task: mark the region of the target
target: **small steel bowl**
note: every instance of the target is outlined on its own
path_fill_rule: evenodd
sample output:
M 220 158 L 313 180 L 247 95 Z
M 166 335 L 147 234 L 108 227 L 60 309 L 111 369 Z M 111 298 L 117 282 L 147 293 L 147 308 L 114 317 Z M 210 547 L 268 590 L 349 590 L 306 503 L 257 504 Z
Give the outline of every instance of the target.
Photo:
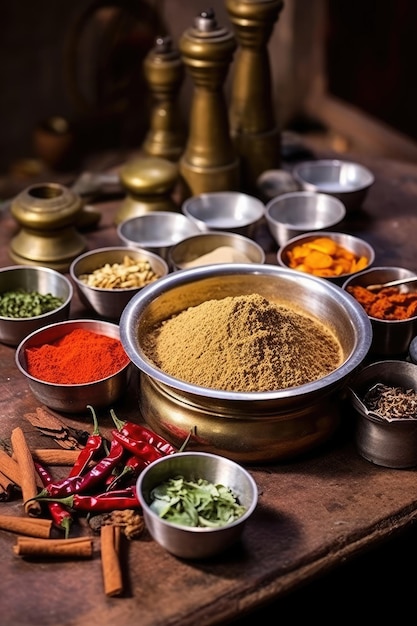
M 370 349 L 370 353 L 384 357 L 398 357 L 407 353 L 411 340 L 417 332 L 417 315 L 410 318 L 402 320 L 384 320 L 369 316 L 372 325 L 373 335 L 372 343 Z M 342 288 L 347 291 L 349 286 L 359 285 L 366 287 L 367 285 L 384 283 L 388 281 L 415 276 L 415 272 L 401 267 L 384 266 L 370 268 L 350 277 L 343 283 Z M 415 282 L 405 284 L 397 287 L 402 293 L 417 292 L 417 277 Z
M 69 272 L 77 292 L 82 303 L 101 317 L 108 320 L 119 321 L 121 313 L 128 302 L 142 287 L 117 288 L 107 288 L 91 286 L 80 280 L 80 276 L 91 273 L 105 265 L 122 264 L 126 256 L 138 262 L 147 261 L 155 274 L 159 277 L 165 276 L 169 270 L 166 261 L 159 256 L 149 251 L 138 248 L 129 248 L 123 246 L 119 247 L 107 247 L 91 250 L 77 257 L 70 265 Z
M 188 268 L 191 262 L 194 266 L 226 262 L 222 260 L 223 256 L 219 256 L 219 260 L 214 260 L 212 253 L 223 246 L 233 250 L 237 255 L 244 255 L 244 260 L 239 256 L 237 262 L 265 263 L 265 254 L 261 246 L 251 239 L 234 233 L 217 231 L 198 234 L 183 240 L 171 248 L 169 255 L 169 265 L 174 271 Z M 210 255 L 209 259 L 206 255 Z
M 366 241 L 358 237 L 345 233 L 330 231 L 314 231 L 297 236 L 291 239 L 283 246 L 278 250 L 277 257 L 279 265 L 289 268 L 289 259 L 288 252 L 295 247 L 315 240 L 320 237 L 326 237 L 331 239 L 339 245 L 353 253 L 358 257 L 366 257 L 368 261 L 367 268 L 373 265 L 375 258 L 375 252 L 373 247 Z M 346 273 L 333 276 L 327 276 L 324 278 L 340 286 L 350 277 L 356 275 L 356 273 L 351 274 Z M 302 275 L 303 272 L 294 268 L 293 270 Z
M 182 208 L 183 213 L 197 224 L 201 230 L 227 231 L 249 237 L 253 237 L 257 225 L 265 213 L 265 205 L 258 199 L 245 193 L 229 191 L 223 192 L 209 192 L 190 197 L 183 203 Z
M 417 418 L 402 417 L 391 421 L 368 413 L 363 403 L 363 399 L 369 389 L 378 383 L 393 387 L 417 390 L 417 365 L 406 361 L 396 360 L 384 360 L 375 362 L 363 368 L 352 378 L 348 389 L 351 401 L 356 413 L 355 434 L 356 447 L 360 455 L 374 464 L 392 468 L 403 469 L 417 466 Z
M 169 552 L 178 557 L 186 559 L 204 559 L 215 556 L 233 546 L 241 537 L 246 524 L 256 508 L 258 500 L 258 491 L 256 483 L 248 471 L 238 464 L 222 456 L 201 452 L 184 452 L 160 458 L 149 465 L 141 472 L 137 481 L 137 494 L 141 503 L 146 527 L 154 540 Z M 222 485 L 231 489 L 246 510 L 240 518 L 222 527 L 191 527 L 177 525 L 162 518 L 150 508 L 152 489 L 168 479 L 181 475 L 187 480 L 195 481 L 201 478 L 217 485 Z
M 299 191 L 283 194 L 274 198 L 267 203 L 265 215 L 269 231 L 279 246 L 283 246 L 292 238 L 305 233 L 317 230 L 322 231 L 336 226 L 345 218 L 346 210 L 342 202 L 336 198 L 326 194 L 306 191 Z
M 370 188 L 374 182 L 374 175 L 369 169 L 358 163 L 335 159 L 319 159 L 300 163 L 293 168 L 293 175 L 296 181 L 299 182 L 304 190 L 326 193 L 336 197 L 344 203 L 347 213 L 353 212 L 361 207 L 367 195 Z
M 27 292 L 37 292 L 45 295 L 50 294 L 62 299 L 62 304 L 54 310 L 38 316 L 21 318 L 0 316 L 0 342 L 12 346 L 16 346 L 28 335 L 36 330 L 52 323 L 63 321 L 68 319 L 70 312 L 70 307 L 73 294 L 73 287 L 71 282 L 66 276 L 55 270 L 40 266 L 25 266 L 18 265 L 0 268 L 0 295 L 10 291 L 23 290 Z
M 16 350 L 15 359 L 17 367 L 26 379 L 30 390 L 39 402 L 54 410 L 69 413 L 80 413 L 86 410 L 87 405 L 91 405 L 97 409 L 106 407 L 115 403 L 126 389 L 128 384 L 131 367 L 130 362 L 110 376 L 99 380 L 83 384 L 61 384 L 51 383 L 34 377 L 28 372 L 25 352 L 27 348 L 39 347 L 45 344 L 56 341 L 76 329 L 80 328 L 116 339 L 120 339 L 119 326 L 110 322 L 85 319 L 78 319 L 52 324 L 33 332 L 20 343 Z
M 117 227 L 117 233 L 119 238 L 123 244 L 129 247 L 137 247 L 148 250 L 160 256 L 167 261 L 169 250 L 173 245 L 186 238 L 202 231 L 195 222 L 179 212 L 161 211 L 151 211 L 147 213 L 127 219 L 119 223 Z
M 339 425 L 338 398 L 348 376 L 361 364 L 367 353 L 371 342 L 371 324 L 363 309 L 349 294 L 330 282 L 274 265 L 262 264 L 230 264 L 202 266 L 175 272 L 146 287 L 129 301 L 120 319 L 120 331 L 122 343 L 131 360 L 140 371 L 140 408 L 142 416 L 151 428 L 180 448 L 191 431 L 190 449 L 220 454 L 239 462 L 264 462 L 293 457 L 316 447 L 332 437 Z M 343 351 L 342 364 L 333 372 L 321 379 L 301 386 L 265 392 L 230 392 L 187 383 L 164 372 L 149 360 L 143 347 L 144 338 L 155 326 L 186 309 L 210 300 L 249 294 L 257 294 L 305 311 L 330 329 L 340 341 Z

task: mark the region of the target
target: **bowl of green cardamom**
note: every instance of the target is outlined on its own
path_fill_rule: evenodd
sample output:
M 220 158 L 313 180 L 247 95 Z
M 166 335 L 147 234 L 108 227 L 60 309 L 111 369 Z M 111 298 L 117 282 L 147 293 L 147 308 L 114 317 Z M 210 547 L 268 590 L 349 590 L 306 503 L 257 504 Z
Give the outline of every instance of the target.
M 73 289 L 72 284 L 66 276 L 53 269 L 41 266 L 32 266 L 17 265 L 0 268 L 0 342 L 12 346 L 16 346 L 28 335 L 38 329 L 55 322 L 65 321 L 69 318 L 71 301 L 73 296 Z

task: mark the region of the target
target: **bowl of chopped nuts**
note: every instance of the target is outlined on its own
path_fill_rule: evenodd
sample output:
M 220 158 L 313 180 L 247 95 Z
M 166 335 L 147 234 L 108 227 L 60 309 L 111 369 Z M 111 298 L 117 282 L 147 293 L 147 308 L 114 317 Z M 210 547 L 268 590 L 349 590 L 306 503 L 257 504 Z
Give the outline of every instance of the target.
M 73 295 L 73 287 L 71 281 L 58 271 L 44 267 L 16 265 L 0 268 L 0 342 L 8 345 L 17 346 L 23 338 L 32 332 L 42 327 L 53 323 L 67 320 L 70 312 L 70 306 Z
M 372 246 L 366 241 L 351 234 L 329 231 L 313 231 L 292 238 L 278 250 L 277 257 L 278 263 L 284 267 L 330 280 L 340 286 L 349 278 L 372 265 L 375 258 L 375 252 Z
M 164 259 L 155 253 L 143 249 L 121 246 L 119 247 L 108 247 L 91 250 L 80 255 L 71 263 L 69 270 L 70 275 L 82 303 L 101 317 L 113 321 L 118 321 L 122 312 L 129 300 L 145 286 L 169 273 L 168 265 Z
M 155 541 L 168 551 L 178 557 L 186 559 L 202 559 L 214 556 L 234 545 L 241 537 L 245 526 L 257 506 L 258 498 L 257 486 L 251 474 L 238 463 L 219 455 L 202 452 L 180 452 L 157 460 L 147 466 L 140 474 L 137 483 L 137 494 L 141 503 L 146 527 Z
M 355 439 L 358 453 L 373 464 L 392 468 L 403 469 L 417 466 L 417 365 L 408 361 L 394 360 L 386 360 L 372 363 L 361 369 L 349 383 L 348 392 L 357 417 L 355 427 Z

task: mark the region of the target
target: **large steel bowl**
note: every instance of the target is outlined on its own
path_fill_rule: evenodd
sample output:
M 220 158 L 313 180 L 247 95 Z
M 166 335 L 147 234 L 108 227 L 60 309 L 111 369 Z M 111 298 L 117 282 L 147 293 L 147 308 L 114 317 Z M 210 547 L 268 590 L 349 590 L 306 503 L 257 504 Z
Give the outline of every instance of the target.
M 178 446 L 192 433 L 188 449 L 199 450 L 221 454 L 239 462 L 257 462 L 287 459 L 318 446 L 332 437 L 340 424 L 339 399 L 346 381 L 366 357 L 372 338 L 371 324 L 362 307 L 346 292 L 328 281 L 276 266 L 264 264 L 227 264 L 203 266 L 173 273 L 146 287 L 128 303 L 120 319 L 120 339 L 133 364 L 140 370 L 140 409 L 143 417 L 150 427 Z M 301 308 L 331 329 L 342 346 L 343 357 L 341 365 L 328 375 L 317 381 L 286 389 L 264 392 L 229 392 L 190 384 L 167 374 L 152 363 L 143 350 L 143 338 L 163 321 L 191 306 L 196 306 L 207 300 L 257 293 L 269 299 Z

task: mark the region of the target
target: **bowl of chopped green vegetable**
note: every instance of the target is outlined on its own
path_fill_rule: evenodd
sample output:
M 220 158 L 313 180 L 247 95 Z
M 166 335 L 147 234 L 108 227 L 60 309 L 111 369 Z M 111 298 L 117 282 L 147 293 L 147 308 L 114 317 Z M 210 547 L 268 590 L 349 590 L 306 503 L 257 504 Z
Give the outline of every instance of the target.
M 53 323 L 68 320 L 73 292 L 72 284 L 66 276 L 53 269 L 41 266 L 32 266 L 17 265 L 0 268 L 0 342 L 8 345 L 17 346 L 26 336 L 42 327 Z
M 145 523 L 150 534 L 162 547 L 175 556 L 186 559 L 203 559 L 215 556 L 234 545 L 241 537 L 246 523 L 252 515 L 257 505 L 258 493 L 256 482 L 248 471 L 238 463 L 220 455 L 202 452 L 180 452 L 154 461 L 141 472 L 137 482 L 137 493 L 142 506 Z

